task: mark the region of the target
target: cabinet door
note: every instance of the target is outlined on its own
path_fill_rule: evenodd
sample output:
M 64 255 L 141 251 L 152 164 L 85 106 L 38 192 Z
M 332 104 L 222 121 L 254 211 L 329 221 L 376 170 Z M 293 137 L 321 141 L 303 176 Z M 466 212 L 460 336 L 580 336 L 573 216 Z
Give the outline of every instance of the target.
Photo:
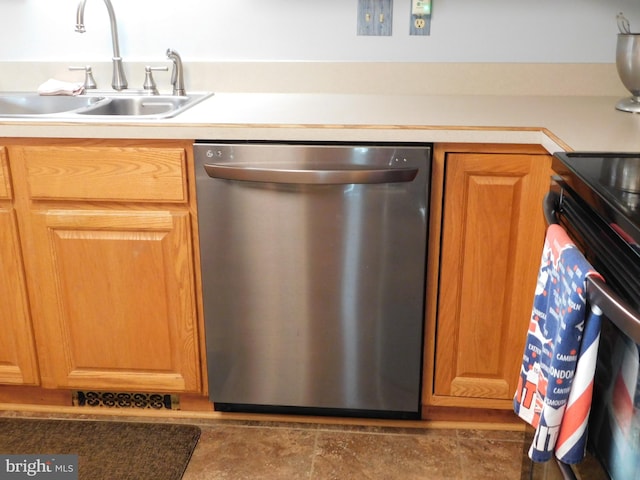
M 38 383 L 38 375 L 35 350 L 27 300 L 24 274 L 15 213 L 12 202 L 12 194 L 5 149 L 0 146 L 0 323 L 2 330 L 0 337 L 0 384 L 13 384 L 34 385 Z
M 44 209 L 31 212 L 31 226 L 38 258 L 33 260 L 37 274 L 32 280 L 39 289 L 37 333 L 43 386 L 61 388 L 124 389 L 146 391 L 197 392 L 201 385 L 196 321 L 189 213 L 185 211 L 143 210 L 102 210 Z
M 482 405 L 482 399 L 504 400 L 503 407 L 509 406 L 515 390 L 524 341 L 530 314 L 545 225 L 542 217 L 541 200 L 549 185 L 550 156 L 540 155 L 451 153 L 446 156 L 446 168 L 437 323 L 434 395 L 458 398 L 451 405 Z

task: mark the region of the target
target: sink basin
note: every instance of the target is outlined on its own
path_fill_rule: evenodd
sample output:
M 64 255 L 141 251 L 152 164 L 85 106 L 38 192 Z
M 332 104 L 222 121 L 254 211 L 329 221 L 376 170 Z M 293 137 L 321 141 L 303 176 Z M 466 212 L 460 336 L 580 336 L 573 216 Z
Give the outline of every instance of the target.
M 184 96 L 162 95 L 150 95 L 136 91 L 124 92 L 92 92 L 88 94 L 76 96 L 41 96 L 36 93 L 0 93 L 0 117 L 16 118 L 35 118 L 58 119 L 62 120 L 99 118 L 111 120 L 153 119 L 168 118 L 175 116 L 212 95 L 212 93 L 195 93 Z
M 102 99 L 98 97 L 68 96 L 42 96 L 35 94 L 0 94 L 0 116 L 21 116 L 44 115 L 53 114 L 70 111 L 89 106 L 94 104 Z
M 83 115 L 98 116 L 127 116 L 125 117 L 151 116 L 165 118 L 169 116 L 174 116 L 203 99 L 196 95 L 182 96 L 119 96 L 107 97 L 102 101 L 79 110 L 76 113 Z

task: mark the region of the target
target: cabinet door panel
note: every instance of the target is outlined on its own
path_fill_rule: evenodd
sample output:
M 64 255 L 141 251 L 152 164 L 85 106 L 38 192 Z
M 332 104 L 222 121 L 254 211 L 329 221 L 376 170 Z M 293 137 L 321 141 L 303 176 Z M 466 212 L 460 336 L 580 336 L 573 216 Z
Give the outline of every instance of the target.
M 7 384 L 14 384 L 35 385 L 39 383 L 34 342 L 30 320 L 20 251 L 15 213 L 11 208 L 4 211 L 0 205 L 0 323 L 2 330 L 0 337 L 0 383 Z
M 541 209 L 541 199 L 548 186 L 549 157 L 542 155 L 449 154 L 447 158 L 438 309 L 434 394 L 473 399 L 495 399 L 510 400 L 515 392 L 518 369 L 528 322 L 544 230 Z
M 189 212 L 144 211 L 48 210 L 32 213 L 32 224 L 38 235 L 39 251 L 49 253 L 43 260 L 41 271 L 47 273 L 36 280 L 45 295 L 40 313 L 44 319 L 41 326 L 47 337 L 49 363 L 43 369 L 43 384 L 53 387 L 138 389 L 164 391 L 197 391 L 200 387 L 199 362 L 194 300 L 194 277 L 191 262 Z

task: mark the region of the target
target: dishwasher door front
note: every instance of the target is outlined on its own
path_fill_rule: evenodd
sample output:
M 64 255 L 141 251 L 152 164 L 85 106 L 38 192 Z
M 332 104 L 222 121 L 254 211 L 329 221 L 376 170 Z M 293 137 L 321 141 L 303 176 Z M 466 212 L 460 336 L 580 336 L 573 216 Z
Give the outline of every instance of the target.
M 248 411 L 308 412 L 353 415 L 418 418 L 420 403 L 428 199 L 430 146 L 372 146 L 196 143 L 195 148 L 198 211 L 210 396 L 217 410 Z

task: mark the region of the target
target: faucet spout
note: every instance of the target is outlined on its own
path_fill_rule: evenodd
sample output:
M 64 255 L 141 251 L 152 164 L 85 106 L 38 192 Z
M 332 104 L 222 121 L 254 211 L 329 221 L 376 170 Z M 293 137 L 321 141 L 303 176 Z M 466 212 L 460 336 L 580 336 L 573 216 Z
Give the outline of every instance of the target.
M 173 68 L 172 72 L 171 83 L 173 86 L 173 95 L 186 96 L 184 81 L 183 64 L 180 55 L 175 51 L 169 48 L 166 53 L 168 59 L 170 59 L 173 63 Z
M 122 59 L 120 55 L 119 42 L 118 38 L 116 16 L 112 4 L 110 0 L 103 0 L 107 8 L 110 20 L 111 32 L 113 51 L 113 69 L 112 86 L 116 91 L 126 89 L 128 86 L 123 67 Z M 80 0 L 77 8 L 76 21 L 76 27 L 75 31 L 82 34 L 86 31 L 84 23 L 84 9 L 87 0 Z

